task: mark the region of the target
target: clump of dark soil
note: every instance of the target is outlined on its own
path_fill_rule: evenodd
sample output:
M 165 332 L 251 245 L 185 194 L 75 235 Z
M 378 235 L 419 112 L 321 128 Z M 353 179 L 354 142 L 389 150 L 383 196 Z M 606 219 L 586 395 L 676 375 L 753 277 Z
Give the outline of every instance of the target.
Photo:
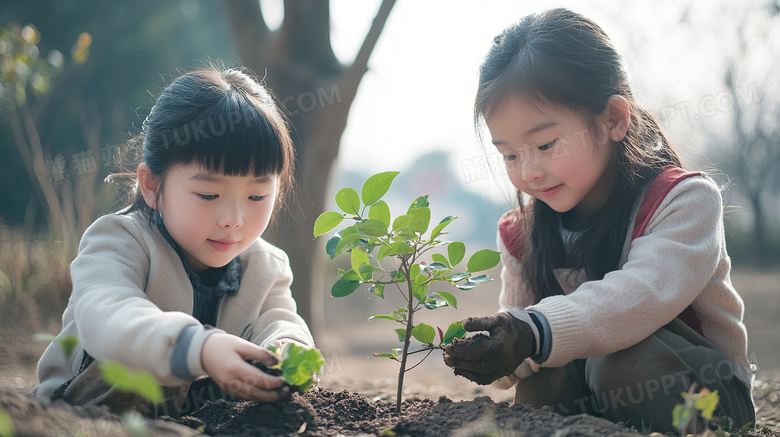
M 505 402 L 496 404 L 487 397 L 479 397 L 472 401 L 454 402 L 443 396 L 437 400 L 408 400 L 404 402 L 401 416 L 393 415 L 394 405 L 388 402 L 375 403 L 356 393 L 346 391 L 338 392 L 316 388 L 304 395 L 294 394 L 289 401 L 270 404 L 221 400 L 207 404 L 178 422 L 203 429 L 207 434 L 223 436 L 289 436 L 293 435 L 318 436 L 356 435 L 361 433 L 378 435 L 391 430 L 396 436 L 442 436 L 459 435 L 477 436 L 498 433 L 502 435 L 545 436 L 555 434 L 559 436 L 606 436 L 637 435 L 632 431 L 606 420 L 586 416 L 564 418 L 557 414 L 520 405 L 511 405 Z
M 295 393 L 289 400 L 271 404 L 254 402 L 221 400 L 211 401 L 189 415 L 178 419 L 148 420 L 139 417 L 130 421 L 110 412 L 106 407 L 73 407 L 61 401 L 49 402 L 0 388 L 0 407 L 13 420 L 17 436 L 137 436 L 192 436 L 205 434 L 216 436 L 340 436 L 371 435 L 476 437 L 489 435 L 534 437 L 545 436 L 635 436 L 641 434 L 604 419 L 583 415 L 564 417 L 550 411 L 502 402 L 496 403 L 487 397 L 478 397 L 469 401 L 455 402 L 443 396 L 436 401 L 429 399 L 411 399 L 404 402 L 401 416 L 394 415 L 394 404 L 386 401 L 374 402 L 359 394 L 347 391 L 336 392 L 316 387 L 306 394 Z M 779 436 L 763 425 L 758 429 L 732 434 L 742 436 Z

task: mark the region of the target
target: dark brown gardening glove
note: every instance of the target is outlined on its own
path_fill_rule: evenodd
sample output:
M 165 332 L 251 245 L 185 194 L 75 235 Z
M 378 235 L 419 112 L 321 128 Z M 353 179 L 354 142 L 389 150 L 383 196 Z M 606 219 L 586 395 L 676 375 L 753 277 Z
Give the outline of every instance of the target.
M 494 315 L 485 317 L 468 317 L 463 322 L 463 328 L 468 332 L 481 331 L 488 331 L 491 335 L 478 334 L 466 339 L 458 339 L 444 349 L 444 363 L 453 368 L 455 373 L 481 385 L 487 385 L 500 378 L 512 374 L 522 362 L 536 352 L 536 338 L 533 328 L 526 322 L 517 318 L 506 312 L 501 312 Z

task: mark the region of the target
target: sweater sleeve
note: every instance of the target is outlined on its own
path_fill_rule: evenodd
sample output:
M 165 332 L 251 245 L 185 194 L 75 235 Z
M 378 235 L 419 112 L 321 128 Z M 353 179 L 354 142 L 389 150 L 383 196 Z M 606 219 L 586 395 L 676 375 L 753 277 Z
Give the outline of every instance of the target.
M 259 317 L 246 328 L 249 334 L 245 337 L 254 343 L 262 346 L 277 345 L 287 342 L 295 342 L 310 347 L 314 347 L 314 341 L 306 322 L 297 313 L 297 306 L 290 289 L 293 280 L 293 276 L 286 253 L 278 249 L 275 253 L 264 253 L 259 255 L 268 258 L 262 263 L 267 267 L 262 275 L 268 280 L 272 281 L 267 295 L 260 309 Z
M 626 262 L 620 269 L 608 273 L 603 279 L 585 282 L 569 295 L 548 297 L 528 308 L 544 315 L 549 323 L 552 333 L 552 349 L 544 367 L 560 367 L 574 360 L 612 353 L 638 343 L 669 322 L 691 304 L 712 277 L 721 256 L 723 243 L 718 234 L 722 226 L 722 201 L 717 185 L 708 177 L 694 177 L 682 182 L 671 191 L 658 207 L 643 236 L 633 239 Z
M 88 229 L 82 238 L 77 256 L 71 266 L 73 289 L 71 300 L 78 338 L 86 351 L 98 361 L 118 361 L 131 368 L 150 371 L 163 385 L 175 385 L 182 382 L 171 371 L 171 355 L 177 340 L 186 327 L 200 324 L 195 318 L 182 312 L 164 312 L 147 298 L 145 290 L 150 268 L 150 255 L 140 231 L 129 219 L 111 214 L 99 218 Z

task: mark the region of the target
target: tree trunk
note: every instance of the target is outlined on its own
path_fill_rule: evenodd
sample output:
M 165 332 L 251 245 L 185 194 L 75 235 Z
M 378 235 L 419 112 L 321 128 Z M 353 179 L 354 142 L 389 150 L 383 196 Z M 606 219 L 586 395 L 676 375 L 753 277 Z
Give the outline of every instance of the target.
M 276 95 L 292 121 L 292 135 L 297 152 L 296 185 L 293 198 L 288 200 L 287 209 L 275 216 L 271 227 L 264 236 L 287 252 L 295 278 L 292 291 L 298 305 L 298 312 L 316 333 L 322 321 L 322 285 L 312 280 L 315 259 L 322 258 L 313 235 L 313 224 L 323 210 L 330 171 L 338 153 L 341 137 L 360 82 L 367 69 L 367 63 L 396 0 L 383 0 L 370 29 L 352 65 L 346 67 L 340 64 L 333 53 L 330 41 L 329 3 L 321 0 L 285 2 L 283 23 L 279 30 L 269 33 L 257 1 L 225 0 L 224 4 L 243 64 L 265 79 L 267 85 Z

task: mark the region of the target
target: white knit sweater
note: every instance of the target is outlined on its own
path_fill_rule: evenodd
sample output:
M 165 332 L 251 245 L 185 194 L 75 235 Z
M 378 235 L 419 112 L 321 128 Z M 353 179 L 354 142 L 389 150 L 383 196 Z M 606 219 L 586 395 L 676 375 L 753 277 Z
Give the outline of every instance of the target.
M 582 271 L 558 269 L 554 272 L 565 294 L 546 298 L 536 303 L 532 292 L 521 278 L 521 263 L 509 253 L 499 234 L 498 245 L 503 260 L 502 285 L 499 302 L 502 309 L 518 308 L 537 311 L 545 316 L 552 331 L 552 347 L 548 359 L 540 367 L 561 367 L 574 360 L 609 354 L 629 347 L 641 341 L 672 320 L 691 304 L 701 322 L 704 336 L 734 364 L 736 375 L 751 386 L 754 367 L 749 364 L 747 353 L 747 334 L 743 321 L 743 301 L 732 286 L 730 278 L 730 259 L 726 251 L 721 194 L 715 182 L 705 175 L 685 179 L 672 189 L 657 208 L 643 235 L 631 240 L 632 227 L 629 228 L 618 269 L 609 273 L 601 280 L 587 281 Z M 523 378 L 538 370 L 540 366 L 529 358 L 515 372 L 516 377 Z M 511 378 L 499 381 L 497 386 L 511 385 Z
M 173 375 L 171 368 L 171 356 L 179 335 L 187 328 L 194 325 L 199 327 L 190 344 L 187 356 L 190 374 L 199 376 L 205 373 L 200 365 L 200 353 L 203 343 L 209 334 L 192 315 L 193 289 L 180 257 L 143 213 L 135 212 L 127 215 L 111 214 L 99 218 L 87 229 L 80 242 L 78 254 L 71 266 L 73 291 L 63 317 L 63 328 L 57 339 L 75 335 L 81 343 L 69 359 L 56 341 L 47 348 L 38 364 L 39 385 L 35 390 L 35 396 L 48 398 L 62 384 L 74 376 L 78 370 L 85 350 L 97 361 L 117 361 L 131 368 L 149 371 L 164 385 L 178 385 L 186 382 Z M 292 340 L 311 346 L 315 345 L 306 323 L 296 312 L 296 305 L 289 288 L 293 278 L 286 253 L 259 238 L 239 256 L 242 267 L 239 290 L 234 296 L 224 295 L 220 303 L 216 327 L 262 346 L 273 344 L 278 340 Z

